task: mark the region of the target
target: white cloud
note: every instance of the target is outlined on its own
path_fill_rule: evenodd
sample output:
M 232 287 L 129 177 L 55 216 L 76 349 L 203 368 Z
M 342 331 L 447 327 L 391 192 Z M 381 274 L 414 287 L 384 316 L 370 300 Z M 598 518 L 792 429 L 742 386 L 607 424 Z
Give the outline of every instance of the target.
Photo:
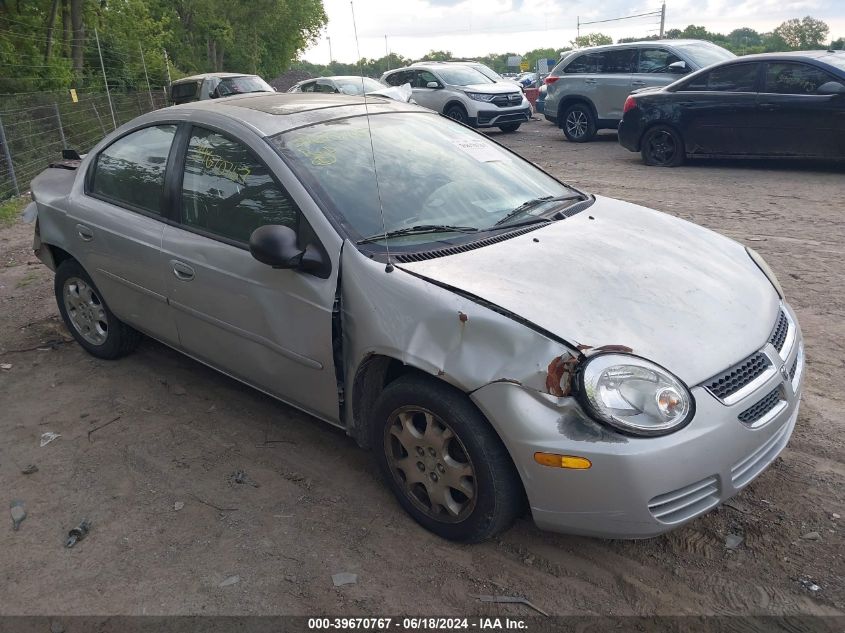
M 599 3 L 586 0 L 417 0 L 353 0 L 361 55 L 367 57 L 382 57 L 389 46 L 390 51 L 411 58 L 419 57 L 433 49 L 449 50 L 457 56 L 477 56 L 492 52 L 523 52 L 540 47 L 563 48 L 575 37 L 578 17 L 582 22 L 644 13 L 659 9 L 658 0 L 609 0 Z M 728 32 L 743 25 L 763 32 L 771 30 L 786 19 L 808 15 L 824 20 L 829 24 L 833 38 L 845 36 L 845 3 L 840 0 L 671 0 L 667 7 L 666 28 L 683 28 L 689 24 L 703 25 L 712 31 Z M 349 0 L 324 0 L 329 23 L 321 40 L 305 52 L 304 59 L 325 64 L 329 59 L 329 44 L 326 38 L 331 38 L 332 58 L 350 63 L 358 58 Z M 615 38 L 644 35 L 656 32 L 659 26 L 658 18 L 648 17 L 625 21 L 582 26 L 582 33 L 600 31 Z

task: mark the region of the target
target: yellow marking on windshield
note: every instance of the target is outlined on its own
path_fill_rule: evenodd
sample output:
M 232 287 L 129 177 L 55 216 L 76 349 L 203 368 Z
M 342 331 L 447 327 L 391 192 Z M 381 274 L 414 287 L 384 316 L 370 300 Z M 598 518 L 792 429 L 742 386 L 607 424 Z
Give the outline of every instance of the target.
M 336 143 L 349 140 L 368 139 L 368 132 L 364 129 L 339 129 L 337 130 L 328 130 L 295 139 L 290 143 L 290 147 L 311 160 L 311 164 L 315 166 L 328 166 L 337 163 Z

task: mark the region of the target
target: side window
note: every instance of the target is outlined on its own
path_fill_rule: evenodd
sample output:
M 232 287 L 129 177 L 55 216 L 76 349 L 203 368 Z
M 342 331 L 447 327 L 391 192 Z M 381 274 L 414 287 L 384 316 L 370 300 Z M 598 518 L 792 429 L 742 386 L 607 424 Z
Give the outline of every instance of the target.
M 824 71 L 809 64 L 782 62 L 769 63 L 767 67 L 765 92 L 784 94 L 815 94 L 819 86 L 835 79 Z
M 670 64 L 680 61 L 682 61 L 678 56 L 665 49 L 659 48 L 641 48 L 639 55 L 639 61 L 637 71 L 639 73 L 668 73 Z
M 596 55 L 585 54 L 576 58 L 568 64 L 565 70 L 565 73 L 570 74 L 588 74 L 596 72 Z
M 165 169 L 170 149 L 176 130 L 176 125 L 160 125 L 141 129 L 119 139 L 100 152 L 97 158 L 89 191 L 95 195 L 103 197 L 118 204 L 160 215 L 163 211 L 161 206 L 164 187 Z
M 315 82 L 310 82 L 300 86 L 300 91 L 303 92 L 311 93 L 315 91 Z
M 385 81 L 388 85 L 395 86 L 399 86 L 411 81 L 411 71 L 401 71 L 392 74 L 387 77 Z
M 634 72 L 634 65 L 636 58 L 636 49 L 622 49 L 603 52 L 597 56 L 597 72 L 607 74 L 628 74 Z
M 246 147 L 215 132 L 194 127 L 187 150 L 182 191 L 182 222 L 186 225 L 233 240 L 246 243 L 254 229 L 267 224 L 282 224 L 298 230 L 299 213 L 291 199 L 272 178 L 267 168 L 255 158 Z
M 714 69 L 693 79 L 683 90 L 692 91 L 741 92 L 754 92 L 759 68 L 758 64 L 743 63 L 724 66 Z
M 333 83 L 330 80 L 318 79 L 314 91 L 318 93 L 327 93 L 325 94 L 335 93 L 336 89 Z
M 417 72 L 416 80 L 418 85 L 414 86 L 421 88 L 426 88 L 429 82 L 435 82 L 440 83 L 436 77 L 429 71 L 422 70 Z

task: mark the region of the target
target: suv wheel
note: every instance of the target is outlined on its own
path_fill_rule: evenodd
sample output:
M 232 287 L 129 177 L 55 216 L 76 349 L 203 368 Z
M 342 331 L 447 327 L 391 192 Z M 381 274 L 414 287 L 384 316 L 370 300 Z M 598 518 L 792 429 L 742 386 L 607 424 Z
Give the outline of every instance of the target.
M 596 134 L 596 121 L 591 109 L 588 105 L 581 103 L 576 103 L 566 109 L 561 120 L 561 126 L 567 139 L 573 142 L 586 142 L 591 140 Z
M 372 444 L 380 470 L 402 507 L 422 526 L 443 538 L 463 542 L 481 542 L 506 529 L 524 508 L 524 492 L 508 451 L 488 423 L 464 394 L 450 386 L 424 375 L 406 375 L 389 384 L 378 398 L 372 419 Z
M 685 149 L 683 141 L 679 133 L 671 127 L 664 125 L 658 125 L 649 129 L 642 139 L 641 150 L 642 160 L 646 165 L 668 167 L 680 166 L 685 158 Z
M 468 124 L 469 118 L 467 112 L 463 106 L 455 104 L 448 107 L 444 112 L 445 116 L 464 124 Z
M 54 284 L 55 293 L 60 313 L 68 329 L 79 344 L 88 352 L 94 356 L 110 360 L 119 358 L 134 350 L 141 338 L 141 334 L 115 317 L 102 298 L 101 294 L 87 273 L 78 262 L 72 259 L 67 259 L 57 268 Z
M 498 126 L 501 131 L 505 133 L 509 133 L 517 131 L 522 123 L 512 123 Z

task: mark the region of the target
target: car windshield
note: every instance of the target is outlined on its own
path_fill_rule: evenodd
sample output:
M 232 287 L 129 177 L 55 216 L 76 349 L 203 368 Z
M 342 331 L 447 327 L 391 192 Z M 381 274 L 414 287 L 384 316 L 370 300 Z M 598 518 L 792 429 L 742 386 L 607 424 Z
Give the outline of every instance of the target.
M 412 245 L 456 238 L 470 231 L 499 230 L 493 226 L 529 200 L 536 202 L 508 224 L 539 220 L 534 216 L 553 210 L 555 201 L 536 201 L 540 198 L 573 195 L 573 191 L 518 156 L 509 152 L 477 133 L 440 116 L 421 113 L 387 113 L 370 117 L 378 180 L 377 189 L 367 120 L 364 116 L 341 119 L 285 132 L 272 137 L 271 142 L 327 211 L 333 214 L 354 239 L 420 226 L 451 226 L 465 229 L 450 233 L 405 235 L 389 238 L 390 248 L 401 244 Z M 379 205 L 380 193 L 384 222 Z
M 272 92 L 273 90 L 264 80 L 256 76 L 239 76 L 222 79 L 216 89 L 219 95 L 222 96 L 255 92 Z
M 450 67 L 440 67 L 436 70 L 447 84 L 459 86 L 464 86 L 476 84 L 496 83 L 475 69 L 470 67 L 456 66 Z
M 474 64 L 469 66 L 493 81 L 498 82 L 505 80 L 503 77 L 488 67 L 482 64 Z
M 362 81 L 365 93 L 385 88 L 385 85 L 376 80 L 370 78 L 352 77 L 343 77 L 341 78 L 334 78 L 334 82 L 342 93 L 349 95 L 358 95 L 362 94 Z
M 845 53 L 837 52 L 838 53 L 833 53 L 823 57 L 819 60 L 841 70 L 845 71 Z
M 725 49 L 716 45 L 705 42 L 692 43 L 675 45 L 675 47 L 679 49 L 695 62 L 701 68 L 736 57 L 736 55 Z

